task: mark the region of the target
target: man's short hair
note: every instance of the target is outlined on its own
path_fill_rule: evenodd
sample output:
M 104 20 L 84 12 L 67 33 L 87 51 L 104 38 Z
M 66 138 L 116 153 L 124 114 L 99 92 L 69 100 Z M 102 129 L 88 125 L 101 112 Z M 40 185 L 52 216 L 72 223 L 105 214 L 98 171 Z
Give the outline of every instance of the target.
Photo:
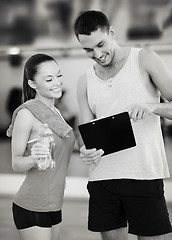
M 101 29 L 107 31 L 109 30 L 110 26 L 109 20 L 107 18 L 102 12 L 93 10 L 92 10 L 81 13 L 81 14 L 76 20 L 74 26 L 74 31 L 77 38 L 79 34 L 89 35 L 93 32 L 100 28 Z

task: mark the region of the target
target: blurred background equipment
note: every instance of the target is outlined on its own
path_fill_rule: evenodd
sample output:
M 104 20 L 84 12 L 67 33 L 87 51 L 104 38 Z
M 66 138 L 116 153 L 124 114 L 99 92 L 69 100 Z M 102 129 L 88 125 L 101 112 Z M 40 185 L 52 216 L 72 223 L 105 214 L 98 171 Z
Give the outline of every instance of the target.
M 22 61 L 22 57 L 20 51 L 21 50 L 17 47 L 11 47 L 10 49 L 9 47 L 8 54 L 9 61 L 12 67 L 13 66 L 18 66 L 20 65 Z
M 11 118 L 14 111 L 22 102 L 22 89 L 20 88 L 15 87 L 13 88 L 9 91 L 9 95 L 8 95 L 6 107 L 8 112 Z
M 5 1 L 7 0 L 1 0 L 0 3 L 0 43 L 3 44 L 8 45 L 8 44 L 12 45 L 17 44 L 31 44 L 35 36 L 36 32 L 35 25 L 33 24 L 34 22 L 34 0 L 11 0 Z
M 145 40 L 161 38 L 164 42 L 170 39 L 163 33 L 172 25 L 172 0 L 102 0 L 40 0 L 0 0 L 0 45 L 23 45 L 34 44 L 35 41 L 39 40 L 39 42 L 45 38 L 47 42 L 46 46 L 52 47 L 52 40 L 61 42 L 66 41 L 74 47 L 79 46 L 74 39 L 73 30 L 73 24 L 77 16 L 83 11 L 94 9 L 103 11 L 108 17 L 112 25 L 114 25 L 117 30 L 117 36 L 120 41 L 123 41 L 129 39 L 147 39 Z
M 47 8 L 49 12 L 48 17 L 49 15 L 49 22 L 50 32 L 52 35 L 59 36 L 59 38 L 65 39 L 71 37 L 72 29 L 71 23 L 73 12 L 73 0 L 60 0 L 54 1 L 54 0 L 47 3 Z

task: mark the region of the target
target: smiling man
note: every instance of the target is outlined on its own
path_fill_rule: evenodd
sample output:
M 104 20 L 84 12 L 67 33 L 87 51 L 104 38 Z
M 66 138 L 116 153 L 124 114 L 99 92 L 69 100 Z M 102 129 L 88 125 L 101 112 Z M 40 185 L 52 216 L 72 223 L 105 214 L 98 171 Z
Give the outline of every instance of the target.
M 153 51 L 149 49 L 122 47 L 117 44 L 114 28 L 110 25 L 108 19 L 102 12 L 96 11 L 88 11 L 81 14 L 76 20 L 74 27 L 76 36 L 89 58 L 93 59 L 96 63 L 86 73 L 82 75 L 78 81 L 78 99 L 80 112 L 79 113 L 80 124 L 87 122 L 93 119 L 120 113 L 125 111 L 129 112 L 137 144 L 136 147 L 101 157 L 104 152 L 100 149 L 86 149 L 81 139 L 79 142 L 82 161 L 90 165 L 88 189 L 90 195 L 89 206 L 89 215 L 88 226 L 89 230 L 100 232 L 103 240 L 123 240 L 127 239 L 127 232 L 137 235 L 139 240 L 163 240 L 166 234 L 172 231 L 164 196 L 163 183 L 163 179 L 169 177 L 169 173 L 162 135 L 160 121 L 160 116 L 172 119 L 172 76 L 158 55 Z M 160 103 L 160 94 L 170 102 L 164 103 Z

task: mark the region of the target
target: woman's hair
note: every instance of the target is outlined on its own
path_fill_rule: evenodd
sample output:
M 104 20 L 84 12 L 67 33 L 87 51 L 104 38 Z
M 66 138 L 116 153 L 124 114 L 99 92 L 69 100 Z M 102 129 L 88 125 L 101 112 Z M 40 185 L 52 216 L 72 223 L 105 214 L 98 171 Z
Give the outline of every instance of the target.
M 101 29 L 107 31 L 109 30 L 110 26 L 109 20 L 107 18 L 102 12 L 93 10 L 88 11 L 84 12 L 76 19 L 76 20 L 74 24 L 74 31 L 77 38 L 79 34 L 89 35 L 93 32 L 100 28 Z
M 30 57 L 25 64 L 24 68 L 23 83 L 23 102 L 26 102 L 27 100 L 34 99 L 36 94 L 36 93 L 35 89 L 31 88 L 28 83 L 28 80 L 30 80 L 34 81 L 34 79 L 38 71 L 38 66 L 43 63 L 47 61 L 55 61 L 56 63 L 55 59 L 48 55 L 44 54 L 37 54 Z

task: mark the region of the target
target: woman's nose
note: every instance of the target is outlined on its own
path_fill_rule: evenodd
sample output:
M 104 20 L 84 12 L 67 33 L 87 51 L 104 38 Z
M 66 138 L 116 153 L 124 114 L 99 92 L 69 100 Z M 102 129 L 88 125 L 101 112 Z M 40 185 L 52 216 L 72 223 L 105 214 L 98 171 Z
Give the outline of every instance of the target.
M 62 77 L 55 77 L 54 82 L 59 85 L 62 85 Z

